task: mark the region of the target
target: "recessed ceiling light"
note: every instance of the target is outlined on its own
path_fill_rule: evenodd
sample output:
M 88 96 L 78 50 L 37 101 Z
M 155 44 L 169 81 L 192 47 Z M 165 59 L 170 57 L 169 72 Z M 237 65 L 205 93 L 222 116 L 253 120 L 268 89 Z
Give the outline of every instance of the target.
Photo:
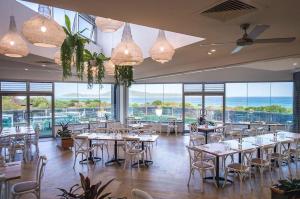
M 47 64 L 42 64 L 42 67 L 45 67 L 46 65 Z
M 215 49 L 211 49 L 210 53 L 211 52 L 216 52 L 216 50 Z
M 299 63 L 295 62 L 294 61 L 293 66 L 297 66 L 298 64 Z
M 23 70 L 27 71 L 30 69 L 26 68 Z
M 208 52 L 208 55 L 212 55 L 212 52 Z

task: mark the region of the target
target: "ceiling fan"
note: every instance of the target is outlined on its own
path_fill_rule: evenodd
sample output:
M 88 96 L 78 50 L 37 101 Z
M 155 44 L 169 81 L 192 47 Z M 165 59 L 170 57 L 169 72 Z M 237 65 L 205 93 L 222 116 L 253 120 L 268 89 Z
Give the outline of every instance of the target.
M 271 26 L 267 25 L 256 25 L 252 31 L 248 34 L 247 31 L 250 26 L 250 24 L 246 23 L 240 26 L 244 33 L 243 37 L 237 40 L 236 43 L 237 47 L 230 53 L 233 54 L 234 54 L 238 52 L 243 48 L 250 45 L 257 44 L 277 43 L 288 43 L 292 42 L 296 39 L 295 37 L 279 38 L 275 38 L 259 39 L 255 39 L 262 33 Z

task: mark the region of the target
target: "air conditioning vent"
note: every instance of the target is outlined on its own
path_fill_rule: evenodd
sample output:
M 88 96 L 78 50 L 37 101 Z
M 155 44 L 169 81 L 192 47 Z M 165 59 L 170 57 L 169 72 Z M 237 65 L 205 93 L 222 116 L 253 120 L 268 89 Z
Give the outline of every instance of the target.
M 56 63 L 49 61 L 48 61 L 36 61 L 36 63 L 40 64 L 51 65 Z
M 228 1 L 223 1 L 223 2 L 216 5 L 206 10 L 201 13 L 202 15 L 216 19 L 220 21 L 226 21 L 245 15 L 254 11 L 258 9 L 257 8 L 251 5 L 250 5 L 238 0 L 226 0 Z

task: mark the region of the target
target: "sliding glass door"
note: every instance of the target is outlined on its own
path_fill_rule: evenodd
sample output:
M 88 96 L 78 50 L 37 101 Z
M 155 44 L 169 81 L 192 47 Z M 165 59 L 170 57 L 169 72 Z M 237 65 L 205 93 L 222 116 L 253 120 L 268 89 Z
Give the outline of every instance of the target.
M 206 120 L 210 121 L 219 122 L 223 122 L 223 120 L 224 114 L 223 116 L 224 104 L 223 99 L 224 99 L 223 95 L 206 95 L 205 94 L 204 99 L 205 104 L 204 109 L 206 117 Z
M 24 126 L 28 125 L 27 106 L 27 98 L 26 96 L 12 95 L 10 96 L 2 96 L 2 127 L 4 128 L 9 127 L 20 126 Z
M 52 136 L 52 96 L 30 96 L 30 123 L 34 128 L 38 126 L 41 130 L 40 135 L 42 137 L 48 137 Z

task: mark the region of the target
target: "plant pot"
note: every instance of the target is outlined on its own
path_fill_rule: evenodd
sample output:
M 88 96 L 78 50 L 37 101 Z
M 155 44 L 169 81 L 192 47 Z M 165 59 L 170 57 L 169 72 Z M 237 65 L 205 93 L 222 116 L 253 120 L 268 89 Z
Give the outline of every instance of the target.
M 58 137 L 57 140 L 57 146 L 58 146 L 65 150 L 68 149 L 70 149 L 70 147 L 73 147 L 73 139 L 71 138 L 64 138 Z
M 300 199 L 300 190 L 295 190 L 289 191 L 287 192 L 279 189 L 275 187 L 271 187 L 271 199 Z

